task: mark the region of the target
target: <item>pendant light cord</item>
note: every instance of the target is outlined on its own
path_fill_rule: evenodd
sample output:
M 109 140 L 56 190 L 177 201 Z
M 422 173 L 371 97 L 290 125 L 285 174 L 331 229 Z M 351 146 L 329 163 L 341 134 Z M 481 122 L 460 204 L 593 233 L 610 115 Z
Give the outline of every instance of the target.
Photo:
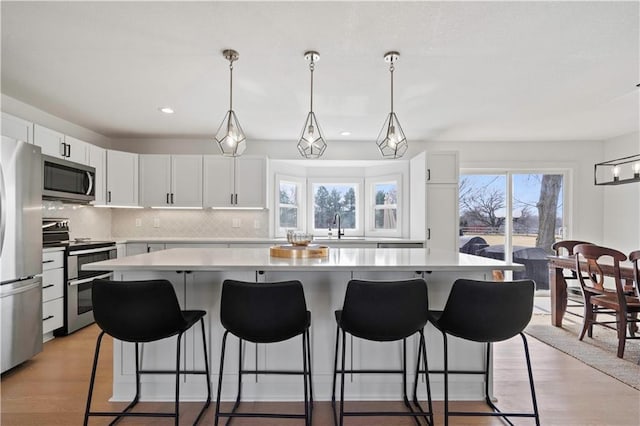
M 395 112 L 394 111 L 394 107 L 393 103 L 394 95 L 393 76 L 393 75 L 395 68 L 393 62 L 393 60 L 391 60 L 389 70 L 390 68 L 391 90 L 391 113 Z
M 229 67 L 230 69 L 230 106 L 229 110 L 231 111 L 233 110 L 232 106 L 233 96 L 232 87 L 233 89 L 233 61 L 231 58 Z
M 312 114 L 313 110 L 313 75 L 315 66 L 314 65 L 313 55 L 312 55 L 309 66 L 310 68 L 311 83 L 310 88 L 310 111 Z

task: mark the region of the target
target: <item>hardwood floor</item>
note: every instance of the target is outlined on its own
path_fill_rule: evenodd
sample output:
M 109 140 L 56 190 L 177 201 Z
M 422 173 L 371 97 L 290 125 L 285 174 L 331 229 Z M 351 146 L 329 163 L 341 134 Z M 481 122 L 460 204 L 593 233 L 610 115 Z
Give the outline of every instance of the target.
M 1 379 L 1 410 L 0 425 L 5 426 L 81 425 L 82 421 L 97 329 L 95 325 L 63 338 L 57 338 L 45 344 L 43 352 L 21 366 L 3 375 Z M 585 425 L 638 426 L 640 417 L 640 392 L 534 339 L 529 339 L 541 420 L 542 425 Z M 530 406 L 528 386 L 519 339 L 495 345 L 495 392 L 501 407 L 506 410 L 528 410 Z M 94 396 L 94 409 L 109 409 L 121 407 L 123 403 L 109 403 L 112 359 L 112 341 L 105 337 L 101 366 Z M 350 418 L 345 420 L 346 425 L 388 426 L 416 424 L 410 419 L 386 418 Z M 298 403 L 245 403 L 241 407 L 247 409 L 295 411 L 302 409 Z M 333 424 L 329 402 L 316 402 L 313 425 L 321 426 Z M 271 426 L 303 423 L 298 420 L 275 420 L 235 419 L 233 425 L 256 425 Z M 451 425 L 504 425 L 499 419 L 477 418 L 454 418 Z M 181 425 L 192 423 L 201 405 L 197 403 L 182 403 Z M 173 424 L 169 419 L 127 419 L 119 423 L 125 425 L 152 425 Z M 358 403 L 358 409 L 393 409 L 401 407 L 400 403 Z M 171 409 L 170 403 L 140 403 L 146 410 Z M 454 404 L 461 409 L 484 409 L 484 404 L 472 402 Z M 441 401 L 435 401 L 436 424 L 443 424 Z M 212 424 L 215 407 L 212 403 L 201 424 Z M 109 419 L 91 418 L 90 425 L 109 424 Z M 515 419 L 514 424 L 530 425 L 535 423 L 530 419 Z

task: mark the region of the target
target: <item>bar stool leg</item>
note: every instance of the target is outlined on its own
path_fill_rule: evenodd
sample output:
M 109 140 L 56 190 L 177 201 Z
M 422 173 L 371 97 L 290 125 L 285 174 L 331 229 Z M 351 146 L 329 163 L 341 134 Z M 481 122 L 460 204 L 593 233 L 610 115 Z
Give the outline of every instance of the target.
M 344 416 L 344 398 L 345 376 L 345 367 L 346 349 L 345 351 L 346 345 L 346 333 L 342 330 L 342 347 L 341 352 L 342 356 L 341 365 L 341 382 L 340 403 L 340 407 L 339 426 L 343 426 Z
M 336 386 L 338 366 L 338 355 L 340 335 L 340 329 L 338 324 L 336 327 L 336 337 L 334 357 L 333 382 L 332 380 L 332 393 L 331 404 L 333 412 L 334 421 L 334 425 L 337 425 L 338 422 L 337 417 L 335 404 L 336 400 L 335 396 L 336 392 Z
M 314 397 L 313 399 L 312 370 L 312 366 L 310 337 L 310 333 L 308 329 L 306 331 L 307 341 L 307 345 L 308 367 L 309 388 L 310 400 L 310 411 L 313 412 L 313 405 Z
M 447 338 L 446 333 L 442 332 L 443 336 L 444 360 L 444 402 L 445 426 L 448 426 L 449 414 L 449 409 L 448 386 L 448 355 Z
M 419 378 L 420 366 L 422 358 L 424 357 L 424 363 L 425 385 L 427 393 L 428 402 L 429 416 L 423 416 L 425 419 L 428 425 L 433 426 L 433 411 L 429 375 L 429 371 L 426 352 L 426 343 L 423 330 L 419 332 L 420 338 L 416 367 L 413 394 L 413 401 L 416 407 L 422 412 L 424 412 L 424 410 L 419 402 L 417 395 L 417 387 Z
M 307 371 L 308 363 L 307 345 L 306 330 L 302 335 L 302 343 L 303 365 L 303 374 L 304 402 L 304 408 L 305 426 L 310 426 L 309 414 L 308 395 Z
M 102 331 L 97 338 L 96 347 L 94 355 L 93 365 L 91 375 L 88 394 L 85 412 L 83 424 L 84 426 L 88 426 L 88 420 L 92 398 L 93 390 L 95 382 L 95 379 L 100 350 L 102 339 L 105 333 L 106 332 Z
M 531 364 L 529 351 L 528 347 L 528 343 L 525 335 L 521 331 L 520 335 L 523 341 L 524 349 L 528 372 L 532 401 L 533 405 L 534 415 L 536 426 L 540 426 L 539 415 L 535 390 L 533 377 Z
M 179 426 L 179 402 L 180 380 L 180 370 L 181 348 L 181 341 L 183 333 L 179 333 L 177 337 L 176 364 L 176 369 L 175 380 L 176 378 L 175 387 L 175 426 Z
M 224 360 L 225 356 L 226 342 L 228 334 L 228 331 L 225 331 L 223 335 L 221 351 L 221 357 L 219 371 L 218 386 L 216 402 L 216 410 L 215 415 L 214 426 L 218 426 L 219 420 L 220 405 L 221 395 L 221 390 L 223 378 Z
M 211 386 L 209 368 L 208 353 L 207 349 L 205 329 L 204 322 L 203 318 L 200 319 L 202 335 L 202 340 L 204 352 L 205 375 L 206 379 L 207 391 L 207 398 L 205 403 L 194 422 L 194 425 L 198 424 L 202 417 L 205 411 L 209 407 L 211 400 Z

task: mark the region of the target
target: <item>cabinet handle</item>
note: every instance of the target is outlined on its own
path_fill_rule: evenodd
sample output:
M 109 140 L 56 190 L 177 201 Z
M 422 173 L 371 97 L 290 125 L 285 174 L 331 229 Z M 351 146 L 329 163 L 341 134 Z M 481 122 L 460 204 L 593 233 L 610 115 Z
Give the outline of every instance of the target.
M 430 181 L 431 179 L 431 173 L 430 169 L 427 169 L 427 181 Z
M 169 204 L 170 204 L 169 193 L 166 193 L 166 203 Z
M 50 315 L 45 318 L 43 318 L 43 322 L 44 321 L 54 318 L 54 316 L 52 315 Z
M 234 205 L 235 203 L 237 206 L 238 202 L 238 196 L 236 192 L 235 197 L 235 201 Z
M 147 253 L 150 253 L 151 251 L 151 247 L 149 246 L 147 246 Z
M 110 204 L 111 200 L 111 191 L 107 191 L 108 195 L 108 198 L 107 200 Z
M 235 194 L 230 194 L 230 204 L 232 205 L 234 204 L 233 199 L 233 195 Z
M 56 260 L 51 259 L 49 260 L 43 260 L 42 264 L 43 263 L 44 264 L 48 263 L 52 263 Z
M 429 227 L 427 230 L 427 240 L 430 240 L 431 236 L 431 231 Z
M 54 287 L 54 285 L 52 284 L 48 284 L 50 285 L 43 286 L 43 289 L 48 289 L 46 288 Z
M 175 194 L 171 193 L 171 204 L 174 204 L 174 195 Z
M 60 155 L 63 157 L 67 156 L 66 155 L 66 143 L 62 142 L 60 144 Z
M 70 158 L 71 154 L 71 146 L 70 144 L 66 144 L 67 149 L 66 156 L 68 158 Z

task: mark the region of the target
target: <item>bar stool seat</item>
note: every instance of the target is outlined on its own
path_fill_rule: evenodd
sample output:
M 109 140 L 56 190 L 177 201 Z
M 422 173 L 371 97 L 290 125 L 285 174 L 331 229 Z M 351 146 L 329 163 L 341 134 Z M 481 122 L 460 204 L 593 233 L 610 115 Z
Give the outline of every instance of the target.
M 180 374 L 191 374 L 204 375 L 207 387 L 207 397 L 205 403 L 193 424 L 198 424 L 211 400 L 211 391 L 207 349 L 204 322 L 205 310 L 181 310 L 172 284 L 168 280 L 124 281 L 94 280 L 92 287 L 92 300 L 95 322 L 102 330 L 97 339 L 83 424 L 86 426 L 90 416 L 115 417 L 114 423 L 123 417 L 173 417 L 176 426 L 179 424 L 179 406 Z M 135 343 L 135 359 L 136 393 L 131 403 L 121 412 L 91 411 L 92 395 L 102 339 L 105 333 L 121 341 Z M 133 412 L 129 411 L 139 402 L 140 390 L 140 378 L 141 374 L 175 374 L 175 390 L 174 411 L 169 413 L 163 412 Z M 177 335 L 176 354 L 175 370 L 141 370 L 139 344 L 160 340 Z M 204 357 L 204 370 L 184 370 L 180 369 L 181 359 L 181 340 L 185 332 L 200 321 L 201 326 Z
M 522 332 L 532 317 L 535 283 L 531 280 L 507 282 L 479 281 L 466 279 L 458 279 L 454 283 L 443 311 L 430 311 L 430 321 L 443 335 L 444 371 L 428 371 L 432 374 L 437 373 L 444 373 L 445 415 L 445 425 L 449 425 L 449 416 L 500 416 L 510 425 L 509 417 L 530 417 L 535 419 L 536 425 L 540 425 L 527 340 Z M 533 412 L 501 412 L 491 399 L 489 393 L 489 374 L 491 347 L 492 343 L 503 341 L 511 338 L 519 334 L 523 342 L 533 407 Z M 449 411 L 449 374 L 484 374 L 485 394 L 485 401 L 493 411 L 489 412 Z M 448 336 L 453 336 L 463 339 L 487 344 L 485 370 L 472 371 L 448 370 Z M 417 371 L 423 372 L 429 368 L 425 365 L 424 370 L 419 368 L 421 361 L 419 357 Z
M 406 340 L 417 333 L 420 337 L 418 351 L 424 358 L 426 365 L 426 345 L 423 330 L 427 322 L 428 296 L 426 283 L 422 278 L 398 281 L 378 281 L 352 280 L 348 283 L 342 310 L 334 311 L 337 325 L 336 334 L 332 396 L 332 404 L 335 424 L 343 425 L 345 416 L 411 416 L 419 426 L 419 417 L 424 418 L 429 425 L 433 425 L 433 414 L 429 378 L 425 373 L 425 384 L 427 392 L 429 410 L 425 411 L 420 405 L 416 396 L 413 400 L 417 410 L 412 407 L 407 397 Z M 403 402 L 410 411 L 344 411 L 345 373 L 362 374 L 401 374 L 403 383 Z M 346 333 L 359 338 L 379 342 L 403 341 L 403 361 L 400 369 L 345 369 Z M 339 421 L 336 417 L 335 400 L 336 380 L 338 372 L 341 378 L 340 395 Z M 338 352 L 341 353 L 341 368 L 338 368 Z M 416 371 L 414 386 L 414 392 L 418 381 L 418 372 Z M 342 339 L 342 349 L 339 351 L 340 341 Z
M 312 421 L 313 395 L 311 375 L 311 360 L 309 330 L 311 323 L 311 315 L 307 308 L 301 281 L 296 280 L 272 283 L 256 283 L 231 280 L 224 280 L 222 289 L 220 318 L 225 331 L 223 335 L 215 418 L 215 425 L 218 425 L 220 417 L 252 417 L 305 419 L 305 425 L 310 426 Z M 241 402 L 242 376 L 247 374 L 259 375 L 268 374 L 302 375 L 304 391 L 304 414 L 274 413 L 236 412 Z M 242 341 L 264 344 L 282 342 L 297 336 L 302 336 L 303 370 L 251 370 L 243 368 Z M 220 411 L 220 403 L 222 388 L 226 342 L 229 333 L 237 337 L 239 342 L 238 387 L 236 399 L 231 411 L 225 412 Z

